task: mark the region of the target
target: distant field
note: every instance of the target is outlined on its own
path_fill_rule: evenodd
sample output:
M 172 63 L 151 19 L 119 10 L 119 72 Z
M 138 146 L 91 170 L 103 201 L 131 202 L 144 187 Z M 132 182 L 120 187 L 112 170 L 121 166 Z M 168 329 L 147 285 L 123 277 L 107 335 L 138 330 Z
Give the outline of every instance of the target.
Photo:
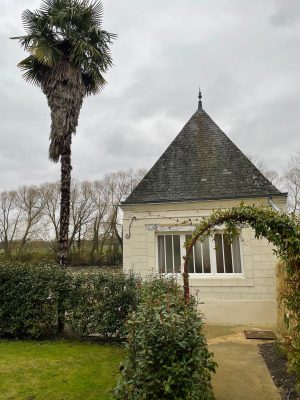
M 2 340 L 0 344 L 0 400 L 112 400 L 111 392 L 115 384 L 119 370 L 119 366 L 124 354 L 123 348 L 118 346 L 62 341 L 12 341 Z

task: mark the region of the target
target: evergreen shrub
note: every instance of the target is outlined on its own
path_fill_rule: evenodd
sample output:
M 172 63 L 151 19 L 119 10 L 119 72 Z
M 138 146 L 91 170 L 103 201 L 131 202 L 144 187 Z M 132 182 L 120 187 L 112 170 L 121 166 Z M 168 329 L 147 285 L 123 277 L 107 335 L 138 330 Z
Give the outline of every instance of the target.
M 28 265 L 12 262 L 12 263 L 0 263 L 0 337 L 23 338 L 38 338 L 46 336 L 50 336 L 56 333 L 58 304 L 64 299 L 68 290 L 69 278 L 66 272 L 55 265 L 42 264 Z
M 121 273 L 94 271 L 89 270 L 81 273 L 75 273 L 68 269 L 62 269 L 56 264 L 23 264 L 15 262 L 0 263 L 0 337 L 17 338 L 35 338 L 51 337 L 59 331 L 58 316 L 80 337 L 91 334 L 98 334 L 104 339 L 113 337 L 118 339 L 124 335 L 124 326 L 129 314 L 135 309 L 139 300 L 140 286 L 140 281 L 138 277 Z
M 203 322 L 197 310 L 195 300 L 192 298 L 189 304 L 185 305 L 182 287 L 178 286 L 175 280 L 154 278 L 143 285 L 141 301 L 138 306 L 136 311 L 127 324 L 127 355 L 124 363 L 121 367 L 121 376 L 115 391 L 115 399 L 120 400 L 148 400 L 152 399 L 169 400 L 213 400 L 214 396 L 211 385 L 211 373 L 215 372 L 216 364 L 213 360 L 213 354 L 208 351 L 203 326 Z
M 98 334 L 104 338 L 113 338 L 117 339 L 124 336 L 124 326 L 131 312 L 136 309 L 139 300 L 140 286 L 140 281 L 138 277 L 132 274 L 128 275 L 120 272 L 110 272 L 84 272 L 74 275 L 70 291 L 66 303 L 66 323 L 77 335 L 82 336 L 93 334 Z

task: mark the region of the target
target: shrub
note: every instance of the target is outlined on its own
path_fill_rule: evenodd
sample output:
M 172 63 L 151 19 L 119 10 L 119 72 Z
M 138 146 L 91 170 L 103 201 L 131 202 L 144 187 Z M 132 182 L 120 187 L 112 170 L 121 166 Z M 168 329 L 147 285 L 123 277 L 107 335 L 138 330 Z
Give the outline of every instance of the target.
M 68 276 L 66 272 L 61 269 L 56 265 L 47 265 L 43 264 L 29 265 L 19 264 L 15 262 L 11 263 L 0 264 L 0 336 L 19 338 L 38 338 L 45 336 L 53 335 L 56 331 L 57 325 L 57 310 L 67 291 L 68 283 Z
M 128 275 L 117 272 L 98 272 L 92 271 L 79 273 L 74 275 L 69 295 L 66 304 L 66 322 L 76 334 L 82 336 L 96 333 L 105 338 L 121 338 L 124 334 L 124 325 L 130 313 L 135 310 L 139 299 L 139 291 L 140 281 L 135 275 Z
M 203 329 L 203 323 L 197 311 L 193 297 L 189 305 L 185 305 L 183 292 L 174 280 L 164 280 L 156 278 L 144 285 L 141 301 L 136 312 L 128 322 L 127 327 L 128 332 L 127 357 L 122 368 L 121 377 L 115 391 L 115 399 L 120 400 L 148 400 L 152 399 L 171 400 L 214 400 L 211 384 L 211 373 L 215 371 L 216 365 L 212 358 L 212 354 L 208 351 Z
M 56 334 L 59 328 L 58 321 L 65 321 L 73 330 L 77 334 L 81 336 L 96 333 L 105 338 L 115 337 L 120 338 L 124 333 L 124 326 L 130 312 L 135 309 L 139 300 L 140 281 L 135 275 L 126 275 L 121 273 L 88 271 L 80 273 L 74 273 L 69 270 L 61 269 L 58 265 L 40 264 L 28 265 L 15 262 L 0 263 L 0 337 L 25 338 L 39 338 Z

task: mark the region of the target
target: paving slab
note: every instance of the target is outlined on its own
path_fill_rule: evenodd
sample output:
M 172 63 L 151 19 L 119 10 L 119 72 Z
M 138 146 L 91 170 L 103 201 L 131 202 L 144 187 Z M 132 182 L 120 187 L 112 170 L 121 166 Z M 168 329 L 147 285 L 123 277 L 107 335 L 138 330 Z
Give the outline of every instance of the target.
M 274 383 L 261 355 L 259 353 L 258 344 L 267 342 L 256 339 L 246 339 L 244 335 L 244 330 L 250 328 L 243 326 L 214 326 L 206 325 L 206 329 L 209 349 L 215 354 L 215 360 L 218 364 L 218 368 L 216 373 L 213 377 L 213 384 L 216 400 L 281 400 L 281 397 Z

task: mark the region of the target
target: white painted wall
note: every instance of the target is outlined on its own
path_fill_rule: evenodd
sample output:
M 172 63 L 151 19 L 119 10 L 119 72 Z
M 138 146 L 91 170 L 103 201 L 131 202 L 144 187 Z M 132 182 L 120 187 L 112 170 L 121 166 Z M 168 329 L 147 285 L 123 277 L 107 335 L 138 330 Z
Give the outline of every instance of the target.
M 263 323 L 276 323 L 276 275 L 275 270 L 277 260 L 273 254 L 272 247 L 265 239 L 255 239 L 253 230 L 249 228 L 243 228 L 241 234 L 241 241 L 243 277 L 200 277 L 194 278 L 190 274 L 190 285 L 203 304 L 199 306 L 208 322 L 229 324 L 242 323 L 248 324 Z M 144 277 L 152 273 L 158 273 L 157 256 L 157 233 L 152 225 L 158 225 L 167 229 L 175 229 L 185 224 L 197 224 L 204 216 L 208 216 L 213 210 L 230 208 L 237 205 L 242 201 L 247 204 L 262 204 L 268 206 L 268 198 L 192 202 L 128 205 L 122 204 L 124 229 L 124 252 L 123 267 L 125 271 L 133 271 L 140 274 Z M 286 197 L 274 196 L 273 201 L 277 206 L 284 210 L 286 209 Z M 126 237 L 130 232 L 130 238 Z

